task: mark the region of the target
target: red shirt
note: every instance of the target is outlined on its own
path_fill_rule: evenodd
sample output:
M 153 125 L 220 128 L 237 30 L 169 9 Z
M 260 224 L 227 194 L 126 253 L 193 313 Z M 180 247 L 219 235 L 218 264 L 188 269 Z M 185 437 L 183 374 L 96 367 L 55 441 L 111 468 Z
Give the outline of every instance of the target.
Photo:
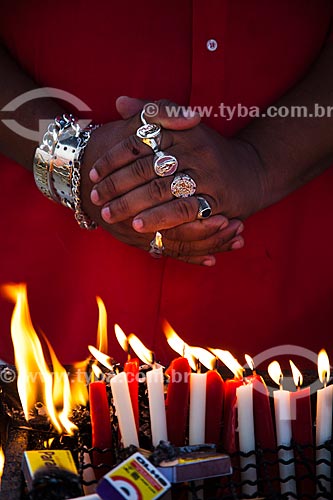
M 0 283 L 27 281 L 33 323 L 46 333 L 61 361 L 65 363 L 81 359 L 87 355 L 87 344 L 95 342 L 97 323 L 96 294 L 103 298 L 108 311 L 110 354 L 124 360 L 113 334 L 113 323 L 118 322 L 126 333 L 135 332 L 163 362 L 172 355 L 161 330 L 161 319 L 166 318 L 188 343 L 230 349 L 242 361 L 246 351 L 253 356 L 268 348 L 285 344 L 293 344 L 317 351 L 324 346 L 333 353 L 333 332 L 332 199 L 333 173 L 332 169 L 281 202 L 251 217 L 246 223 L 246 247 L 240 251 L 219 255 L 214 268 L 198 267 L 167 258 L 156 260 L 143 251 L 127 246 L 101 230 L 91 233 L 78 229 L 71 212 L 50 202 L 39 193 L 29 172 L 3 158 L 1 162 Z M 5 43 L 27 72 L 42 86 L 50 86 L 73 93 L 90 106 L 96 123 L 118 119 L 114 103 L 119 94 L 151 99 L 168 98 L 181 104 L 213 106 L 216 111 L 220 103 L 264 107 L 272 103 L 301 79 L 318 56 L 328 36 L 332 11 L 332 1 L 242 0 L 172 0 L 168 2 L 122 2 L 106 0 L 90 3 L 82 1 L 52 3 L 41 0 L 11 2 L 2 7 L 0 30 Z M 11 359 L 10 321 L 13 305 L 0 298 L 0 354 L 6 359 Z M 203 120 L 222 134 L 231 136 L 247 123 L 249 118 L 212 116 Z

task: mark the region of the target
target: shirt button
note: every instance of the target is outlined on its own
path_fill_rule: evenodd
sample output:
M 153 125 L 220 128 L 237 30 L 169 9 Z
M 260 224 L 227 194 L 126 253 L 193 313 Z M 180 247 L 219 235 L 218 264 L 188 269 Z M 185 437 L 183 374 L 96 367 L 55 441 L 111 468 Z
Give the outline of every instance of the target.
M 208 50 L 213 52 L 214 51 L 217 49 L 218 45 L 217 41 L 214 39 L 209 39 L 206 44 L 206 46 Z

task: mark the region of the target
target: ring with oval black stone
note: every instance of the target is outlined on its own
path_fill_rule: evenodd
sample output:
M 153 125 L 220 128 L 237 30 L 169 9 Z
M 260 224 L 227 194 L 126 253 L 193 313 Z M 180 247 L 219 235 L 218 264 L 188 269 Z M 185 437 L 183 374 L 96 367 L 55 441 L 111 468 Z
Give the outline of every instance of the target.
M 205 219 L 211 216 L 212 212 L 211 206 L 205 198 L 201 196 L 197 196 L 197 199 L 199 203 L 199 206 L 197 215 L 197 219 Z
M 171 191 L 172 195 L 178 198 L 183 197 L 188 197 L 194 195 L 196 191 L 196 184 L 194 180 L 187 174 L 182 173 L 175 176 L 171 184 Z

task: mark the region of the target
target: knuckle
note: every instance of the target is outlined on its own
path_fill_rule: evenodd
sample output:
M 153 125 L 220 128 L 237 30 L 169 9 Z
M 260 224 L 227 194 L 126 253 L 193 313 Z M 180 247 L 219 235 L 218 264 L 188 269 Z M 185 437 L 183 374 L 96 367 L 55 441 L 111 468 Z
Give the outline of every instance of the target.
M 123 140 L 122 147 L 123 147 L 125 151 L 130 151 L 130 152 L 135 154 L 135 155 L 139 154 L 136 152 L 141 151 L 142 143 L 135 135 L 131 135 L 129 136 Z
M 190 200 L 185 199 L 180 199 L 175 207 L 175 213 L 182 222 L 188 222 L 192 221 L 196 217 L 195 216 L 192 205 L 190 201 Z
M 140 179 L 142 179 L 146 181 L 150 179 L 151 178 L 151 174 L 150 170 L 151 170 L 147 164 L 146 160 L 143 158 L 138 158 L 133 165 L 133 174 Z
M 160 178 L 156 179 L 153 179 L 148 185 L 148 193 L 149 197 L 153 199 L 153 200 L 162 201 L 166 200 L 168 192 L 168 187 L 164 179 L 158 179 Z
M 123 218 L 129 213 L 129 204 L 127 199 L 125 196 L 121 196 L 115 201 L 113 206 L 111 206 L 111 213 L 113 213 L 117 214 Z
M 112 175 L 108 175 L 110 176 L 105 177 L 100 186 L 98 189 L 100 195 L 104 195 L 113 196 L 117 193 L 117 188 L 114 182 Z

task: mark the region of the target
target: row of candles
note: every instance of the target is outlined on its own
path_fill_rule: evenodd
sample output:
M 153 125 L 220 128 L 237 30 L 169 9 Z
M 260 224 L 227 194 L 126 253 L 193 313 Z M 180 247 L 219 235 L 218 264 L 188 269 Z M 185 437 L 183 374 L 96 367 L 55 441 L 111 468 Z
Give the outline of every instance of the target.
M 292 364 L 297 391 L 292 393 L 284 389 L 282 372 L 277 362 L 270 363 L 269 373 L 280 389 L 273 391 L 275 416 L 275 430 L 271 410 L 269 392 L 263 380 L 252 367 L 252 375 L 244 377 L 244 369 L 229 352 L 218 349 L 205 349 L 189 346 L 176 334 L 168 323 L 163 324 L 169 345 L 180 355 L 171 362 L 165 373 L 169 378 L 165 400 L 164 368 L 154 361 L 154 354 L 133 334 L 126 336 L 119 326 L 115 326 L 116 337 L 128 354 L 123 371 L 116 374 L 111 358 L 107 355 L 106 312 L 104 304 L 99 298 L 99 322 L 98 349 L 90 346 L 90 351 L 98 362 L 105 366 L 113 374 L 110 381 L 113 400 L 117 416 L 123 446 L 138 445 L 139 411 L 138 389 L 139 385 L 139 358 L 150 368 L 146 373 L 152 440 L 153 447 L 163 440 L 168 440 L 175 446 L 183 446 L 187 440 L 186 429 L 189 422 L 188 444 L 221 443 L 228 454 L 239 451 L 249 455 L 241 458 L 243 493 L 251 495 L 256 491 L 255 483 L 257 477 L 256 460 L 253 452 L 258 446 L 263 449 L 273 449 L 278 446 L 290 447 L 292 438 L 298 445 L 312 445 L 312 423 L 309 386 L 301 390 L 302 376 Z M 56 395 L 43 355 L 41 345 L 33 328 L 28 307 L 25 285 L 12 285 L 6 287 L 7 296 L 16 303 L 12 319 L 12 333 L 18 377 L 19 392 L 23 379 L 30 380 L 28 371 L 43 369 L 45 399 L 50 399 L 50 394 Z M 89 396 L 93 447 L 103 449 L 112 447 L 112 438 L 109 408 L 105 381 L 97 380 L 89 383 Z M 330 367 L 326 352 L 319 353 L 318 366 L 319 377 L 324 387 L 317 391 L 316 446 L 322 445 L 332 437 L 332 420 L 333 386 L 328 384 L 330 377 Z M 70 420 L 70 382 L 60 386 L 63 402 L 61 411 L 56 414 L 54 404 L 47 405 L 51 421 L 59 432 L 74 432 L 75 426 Z M 291 463 L 285 464 L 279 462 L 282 494 L 287 491 L 296 493 L 295 470 L 292 450 L 281 448 L 278 457 Z M 324 448 L 317 451 L 317 477 L 322 475 L 323 483 L 329 492 L 331 467 L 322 460 L 330 462 L 330 452 Z M 218 358 L 234 373 L 234 377 L 224 381 L 216 368 Z M 34 403 L 30 394 L 20 398 L 27 417 Z M 59 373 L 65 372 L 48 343 L 54 372 Z M 22 345 L 39 355 L 36 360 L 26 362 L 22 353 Z M 129 346 L 138 357 L 133 359 L 129 354 Z M 208 369 L 204 374 L 200 369 L 202 365 Z M 103 454 L 103 461 L 112 460 Z M 247 363 L 251 366 L 251 358 L 247 356 Z M 103 341 L 101 330 L 105 333 Z

